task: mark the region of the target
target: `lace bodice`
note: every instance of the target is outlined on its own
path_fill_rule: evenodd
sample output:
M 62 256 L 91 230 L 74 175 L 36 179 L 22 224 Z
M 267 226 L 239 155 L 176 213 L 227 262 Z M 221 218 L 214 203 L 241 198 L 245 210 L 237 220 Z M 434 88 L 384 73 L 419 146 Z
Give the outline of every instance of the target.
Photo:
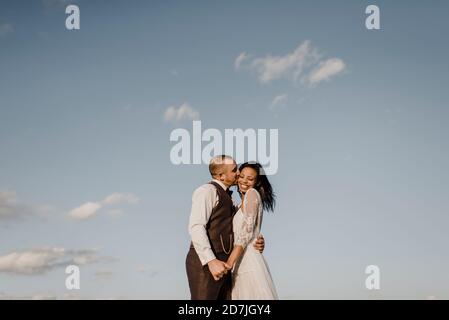
M 262 216 L 262 206 L 261 199 L 260 195 L 256 189 L 250 188 L 246 193 L 243 199 L 242 205 L 234 217 L 233 225 L 234 235 L 234 245 L 241 245 L 244 249 L 254 239 L 259 235 L 260 231 Z

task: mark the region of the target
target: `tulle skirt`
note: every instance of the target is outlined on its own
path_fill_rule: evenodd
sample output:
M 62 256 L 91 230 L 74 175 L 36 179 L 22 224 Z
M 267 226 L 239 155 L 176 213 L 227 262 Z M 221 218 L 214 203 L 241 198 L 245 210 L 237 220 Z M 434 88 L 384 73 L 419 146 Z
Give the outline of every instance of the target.
M 278 300 L 278 296 L 275 287 L 269 268 L 262 254 L 258 251 L 250 244 L 247 247 L 239 263 L 237 263 L 233 271 L 233 279 L 232 300 Z

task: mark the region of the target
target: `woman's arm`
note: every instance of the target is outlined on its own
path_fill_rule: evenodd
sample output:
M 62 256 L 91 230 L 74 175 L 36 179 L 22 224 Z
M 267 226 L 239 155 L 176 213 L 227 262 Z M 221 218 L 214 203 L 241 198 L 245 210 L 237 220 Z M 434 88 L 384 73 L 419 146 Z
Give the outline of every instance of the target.
M 257 195 L 257 191 L 254 189 L 249 189 L 242 199 L 242 211 L 244 218 L 241 229 L 236 231 L 236 237 L 233 250 L 230 255 L 227 261 L 228 268 L 232 268 L 239 259 L 244 251 L 244 250 L 254 236 L 254 231 L 256 220 L 258 215 L 259 207 L 259 203 Z
M 242 254 L 244 250 L 243 246 L 239 245 L 234 245 L 234 247 L 226 263 L 226 268 L 227 266 L 228 270 L 232 269 Z

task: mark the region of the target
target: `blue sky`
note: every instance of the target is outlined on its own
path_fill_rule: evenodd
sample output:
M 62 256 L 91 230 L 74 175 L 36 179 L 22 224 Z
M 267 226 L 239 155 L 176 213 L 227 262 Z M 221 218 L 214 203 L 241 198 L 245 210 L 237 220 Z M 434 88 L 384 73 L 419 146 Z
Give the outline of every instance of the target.
M 444 1 L 225 1 L 74 1 L 81 10 L 81 30 L 68 31 L 65 26 L 67 0 L 48 0 L 31 2 L 1 1 L 0 11 L 0 297 L 184 299 L 189 297 L 184 262 L 189 242 L 187 228 L 192 190 L 209 179 L 207 165 L 173 165 L 170 161 L 170 132 L 177 127 L 191 130 L 194 114 L 202 121 L 203 128 L 279 129 L 279 171 L 270 177 L 278 197 L 276 212 L 265 216 L 263 230 L 267 243 L 265 254 L 281 299 L 403 298 L 408 299 L 449 298 L 448 217 L 448 92 L 449 74 L 446 14 L 449 4 Z M 63 263 L 81 261 L 81 290 L 66 291 Z M 369 291 L 364 286 L 366 265 L 379 265 L 381 273 L 381 290 Z M 365 29 L 365 9 L 370 3 L 380 6 L 381 30 Z M 169 108 L 178 111 L 185 104 L 185 111 L 178 121 L 165 114 Z M 80 207 L 91 215 L 85 219 L 74 219 L 73 210 Z M 307 46 L 307 59 L 294 55 L 300 46 Z M 237 69 L 236 60 L 243 52 L 245 58 Z M 308 63 L 303 70 L 290 60 Z

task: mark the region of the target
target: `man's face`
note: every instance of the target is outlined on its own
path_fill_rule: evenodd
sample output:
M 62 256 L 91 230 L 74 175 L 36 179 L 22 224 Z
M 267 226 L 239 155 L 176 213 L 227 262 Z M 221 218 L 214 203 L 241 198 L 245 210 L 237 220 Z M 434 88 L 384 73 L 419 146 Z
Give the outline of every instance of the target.
M 223 165 L 223 172 L 220 176 L 220 180 L 228 187 L 229 187 L 236 184 L 238 177 L 238 169 L 237 165 L 235 161 L 230 159 L 226 159 Z

